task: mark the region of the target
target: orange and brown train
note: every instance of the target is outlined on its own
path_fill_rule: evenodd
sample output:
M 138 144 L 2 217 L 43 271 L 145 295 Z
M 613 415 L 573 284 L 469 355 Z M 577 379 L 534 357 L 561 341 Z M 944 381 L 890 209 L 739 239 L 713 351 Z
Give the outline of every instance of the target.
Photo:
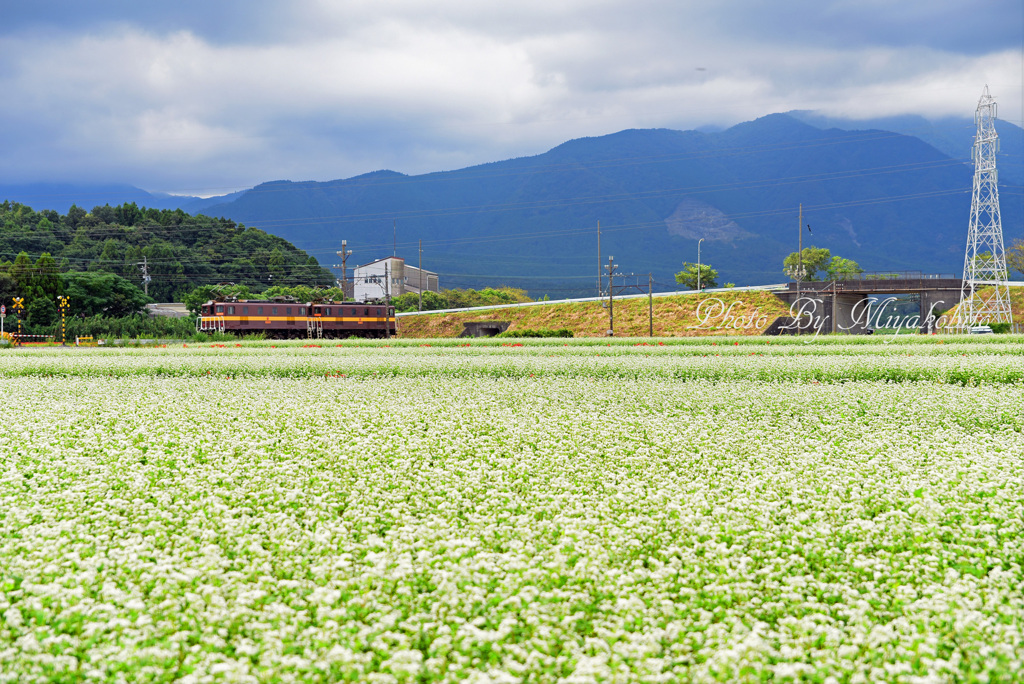
M 246 300 L 233 298 L 210 300 L 203 304 L 196 325 L 198 332 L 218 332 L 242 335 L 259 332 L 272 339 L 305 338 L 312 339 L 358 337 L 380 338 L 394 336 L 397 330 L 394 308 L 382 303 L 318 301 L 302 302 L 290 297 L 276 297 L 265 300 Z

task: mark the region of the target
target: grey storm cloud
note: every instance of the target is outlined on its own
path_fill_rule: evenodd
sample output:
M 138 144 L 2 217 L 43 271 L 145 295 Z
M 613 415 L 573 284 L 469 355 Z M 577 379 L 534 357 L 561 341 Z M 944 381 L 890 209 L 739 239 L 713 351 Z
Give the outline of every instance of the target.
M 625 128 L 725 126 L 774 112 L 800 109 L 856 118 L 912 113 L 927 116 L 970 115 L 986 82 L 1000 99 L 1004 118 L 1020 117 L 1022 8 L 1019 2 L 850 0 L 771 3 L 734 0 L 706 3 L 655 0 L 483 3 L 473 0 L 345 2 L 181 1 L 173 3 L 47 1 L 6 7 L 0 31 L 0 84 L 6 104 L 0 111 L 0 182 L 105 180 L 131 183 L 152 190 L 217 194 L 277 178 L 328 180 L 383 168 L 417 174 L 539 152 L 570 138 L 609 133 Z

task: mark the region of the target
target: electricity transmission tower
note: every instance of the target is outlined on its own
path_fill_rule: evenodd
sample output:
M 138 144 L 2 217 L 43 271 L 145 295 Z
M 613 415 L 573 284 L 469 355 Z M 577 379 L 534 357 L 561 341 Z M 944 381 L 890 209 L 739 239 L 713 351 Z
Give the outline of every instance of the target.
M 964 329 L 991 322 L 1012 323 L 1006 265 L 997 184 L 996 155 L 998 148 L 998 138 L 995 126 L 997 112 L 995 100 L 990 96 L 987 84 L 976 109 L 977 132 L 972 153 L 975 166 L 970 223 L 965 257 L 962 292 L 957 327 Z

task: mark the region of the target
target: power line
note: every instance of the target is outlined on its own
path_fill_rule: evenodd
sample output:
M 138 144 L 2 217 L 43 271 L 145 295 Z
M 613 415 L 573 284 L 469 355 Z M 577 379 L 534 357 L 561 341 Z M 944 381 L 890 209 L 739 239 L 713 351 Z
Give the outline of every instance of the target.
M 639 200 L 677 194 L 690 194 L 776 187 L 804 182 L 820 182 L 906 171 L 922 170 L 963 165 L 964 160 L 943 159 L 935 161 L 867 168 L 806 175 L 768 178 L 751 181 L 738 181 L 702 186 L 686 186 L 657 190 L 540 200 L 526 202 L 485 205 L 467 205 L 459 207 L 439 207 L 435 209 L 384 212 L 369 214 L 353 214 L 287 219 L 273 219 L 250 221 L 247 226 L 262 229 L 292 227 L 330 223 L 345 223 L 383 220 L 398 217 L 405 219 L 445 217 L 473 213 L 534 209 L 544 209 L 591 204 Z

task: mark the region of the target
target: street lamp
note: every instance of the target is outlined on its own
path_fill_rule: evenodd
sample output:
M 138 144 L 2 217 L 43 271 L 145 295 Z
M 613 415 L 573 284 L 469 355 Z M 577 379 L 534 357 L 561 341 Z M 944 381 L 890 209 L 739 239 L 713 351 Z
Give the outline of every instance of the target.
M 785 272 L 787 276 L 792 278 L 799 283 L 799 281 L 803 279 L 806 274 L 806 269 L 801 265 L 796 266 L 788 266 Z
M 793 306 L 799 307 L 801 298 L 800 293 L 800 284 L 807 272 L 800 261 L 799 265 L 787 267 L 785 271 L 787 275 L 795 280 L 797 285 L 796 298 L 791 306 L 791 311 L 793 311 Z M 799 334 L 800 325 L 800 321 L 797 319 L 797 331 Z

